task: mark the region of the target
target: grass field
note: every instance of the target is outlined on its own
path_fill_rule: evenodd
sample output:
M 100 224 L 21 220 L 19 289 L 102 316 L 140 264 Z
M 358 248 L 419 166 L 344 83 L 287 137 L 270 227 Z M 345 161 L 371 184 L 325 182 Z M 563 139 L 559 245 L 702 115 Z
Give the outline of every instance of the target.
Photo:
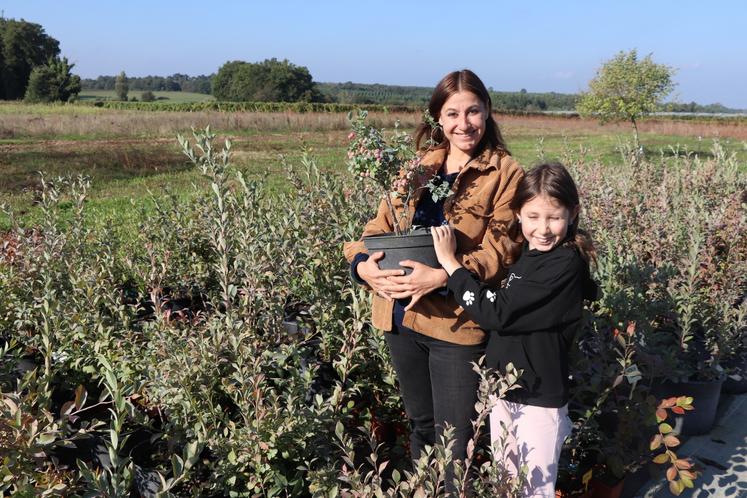
M 158 101 L 177 102 L 199 102 L 215 100 L 213 96 L 205 94 L 176 91 L 154 91 L 153 93 Z M 118 100 L 114 90 L 83 90 L 79 96 L 79 100 L 83 101 L 88 100 Z M 141 96 L 144 91 L 131 89 L 128 93 L 128 97 L 131 99 L 134 97 L 141 101 Z
M 199 174 L 188 165 L 177 144 L 176 133 L 189 134 L 192 126 L 200 128 L 209 124 L 222 138 L 230 137 L 234 144 L 234 163 L 247 177 L 267 181 L 274 189 L 285 187 L 282 155 L 290 164 L 298 163 L 303 148 L 309 148 L 323 170 L 335 175 L 344 172 L 348 125 L 345 115 L 314 113 L 230 113 L 210 112 L 188 113 L 159 113 L 113 110 L 71 105 L 30 105 L 5 103 L 0 106 L 0 196 L 22 216 L 34 217 L 40 170 L 50 177 L 68 174 L 83 174 L 91 177 L 93 182 L 88 211 L 95 218 L 132 226 L 126 219 L 135 222 L 133 205 L 148 208 L 150 192 L 158 198 L 166 188 L 181 196 L 193 194 L 193 184 L 202 185 Z M 601 127 L 592 121 L 565 118 L 498 116 L 509 149 L 521 164 L 528 167 L 542 160 L 583 161 L 609 166 L 621 162 L 620 148 L 633 139 L 629 127 L 622 124 Z M 642 140 L 649 158 L 664 161 L 671 157 L 690 154 L 704 159 L 711 157 L 715 139 L 727 154 L 735 154 L 743 168 L 747 167 L 747 127 L 728 124 L 652 120 L 641 122 Z M 413 130 L 419 115 L 371 113 L 370 120 L 380 126 L 390 128 L 399 119 L 406 130 Z M 0 214 L 0 229 L 7 226 L 8 220 Z

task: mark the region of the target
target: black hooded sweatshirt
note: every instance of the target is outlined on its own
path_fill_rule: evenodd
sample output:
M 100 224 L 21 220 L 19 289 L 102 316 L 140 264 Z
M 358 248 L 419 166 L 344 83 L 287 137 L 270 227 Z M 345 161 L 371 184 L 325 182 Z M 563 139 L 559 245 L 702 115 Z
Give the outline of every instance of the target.
M 466 269 L 460 268 L 449 277 L 448 288 L 465 311 L 486 331 L 490 331 L 486 352 L 486 366 L 503 371 L 508 363 L 513 363 L 515 368 L 523 370 L 518 382 L 521 387 L 508 392 L 504 399 L 528 405 L 557 408 L 564 406 L 568 401 L 569 351 L 577 330 L 581 324 L 584 299 L 596 299 L 599 287 L 591 280 L 588 265 L 573 244 L 559 245 L 547 252 L 530 250 L 525 242 L 520 258 L 509 269 L 505 287 L 498 289 L 484 284 Z

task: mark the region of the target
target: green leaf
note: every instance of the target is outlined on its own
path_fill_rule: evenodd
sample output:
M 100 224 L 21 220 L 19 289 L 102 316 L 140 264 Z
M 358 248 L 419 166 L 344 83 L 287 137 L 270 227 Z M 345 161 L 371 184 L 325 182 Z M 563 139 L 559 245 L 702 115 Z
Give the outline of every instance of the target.
M 678 496 L 681 494 L 684 489 L 684 485 L 681 480 L 677 480 L 679 481 L 670 481 L 669 486 L 670 491 L 673 495 Z
M 185 451 L 185 455 L 188 460 L 191 460 L 197 457 L 198 442 L 196 441 L 192 441 L 186 445 Z
M 48 496 L 56 493 L 60 493 L 67 489 L 67 485 L 63 483 L 60 483 L 44 491 L 41 495 L 42 496 Z
M 184 468 L 182 459 L 176 454 L 172 454 L 172 458 L 171 459 L 173 474 L 175 478 L 180 476 L 183 472 Z
M 39 445 L 44 446 L 48 445 L 52 443 L 56 440 L 56 435 L 53 433 L 42 433 L 37 437 L 36 442 Z

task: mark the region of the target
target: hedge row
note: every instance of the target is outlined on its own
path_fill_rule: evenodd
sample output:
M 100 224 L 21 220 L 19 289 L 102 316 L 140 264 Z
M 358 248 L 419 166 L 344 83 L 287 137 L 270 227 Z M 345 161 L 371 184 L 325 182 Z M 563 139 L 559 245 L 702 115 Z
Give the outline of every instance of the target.
M 404 112 L 419 113 L 423 111 L 423 107 L 402 105 L 358 104 L 291 102 L 221 102 L 217 101 L 199 102 L 133 102 L 111 101 L 81 101 L 74 105 L 91 106 L 109 109 L 178 112 L 193 112 L 208 111 L 231 112 L 292 112 L 305 113 L 309 112 L 336 113 L 348 112 L 363 108 L 373 112 Z M 747 115 L 730 115 L 718 114 L 710 115 L 683 113 L 662 113 L 648 116 L 643 119 L 652 120 L 675 120 L 709 122 L 715 121 L 732 123 L 736 125 L 747 124 Z M 578 118 L 578 113 L 571 111 L 562 111 L 550 112 L 496 109 L 497 114 L 515 116 L 549 116 L 561 118 Z
M 100 107 L 108 109 L 131 110 L 162 111 L 190 112 L 209 111 L 232 112 L 295 112 L 303 113 L 308 112 L 339 113 L 352 111 L 361 108 L 361 105 L 353 104 L 323 103 L 291 102 L 220 102 L 216 101 L 202 102 L 183 102 L 177 103 L 157 102 L 89 101 L 87 102 L 80 102 L 76 105 L 82 105 Z M 395 106 L 375 105 L 368 104 L 364 107 L 370 111 L 389 112 L 421 112 L 420 108 L 413 106 L 393 105 Z

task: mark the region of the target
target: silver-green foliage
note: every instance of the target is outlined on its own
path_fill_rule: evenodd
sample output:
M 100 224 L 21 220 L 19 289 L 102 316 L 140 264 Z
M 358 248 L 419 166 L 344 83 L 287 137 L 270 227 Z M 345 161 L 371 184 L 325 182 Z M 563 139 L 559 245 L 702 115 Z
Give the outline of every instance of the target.
M 298 166 L 286 164 L 291 188 L 284 194 L 271 193 L 262 183 L 249 181 L 231 166 L 231 146 L 215 147 L 215 135 L 208 129 L 180 142 L 206 183 L 187 196 L 162 195 L 132 241 L 123 241 L 105 223 L 91 224 L 84 209 L 89 184 L 86 178 L 43 179 L 40 195 L 41 223 L 30 228 L 16 225 L 4 238 L 0 260 L 0 439 L 4 458 L 0 463 L 0 489 L 7 493 L 121 496 L 143 485 L 139 476 L 154 475 L 155 495 L 167 496 L 426 495 L 441 493 L 450 459 L 448 437 L 410 470 L 377 440 L 375 427 L 383 422 L 401 423 L 404 416 L 385 342 L 366 322 L 370 312 L 367 292 L 350 282 L 341 242 L 355 239 L 377 203 L 375 194 L 344 178 L 323 173 L 308 152 Z M 643 358 L 661 357 L 652 363 L 672 376 L 687 376 L 706 367 L 716 375 L 719 361 L 744 353 L 745 305 L 738 303 L 745 287 L 747 248 L 744 199 L 745 177 L 717 145 L 709 161 L 684 153 L 609 170 L 581 162 L 571 165 L 580 184 L 587 222 L 601 250 L 596 273 L 606 294 L 594 311 L 598 323 L 638 323 L 620 364 L 609 369 L 610 383 L 634 362 L 646 374 L 652 373 Z M 491 462 L 478 465 L 473 456 L 482 449 L 473 443 L 468 463 L 455 464 L 456 488 L 467 493 L 465 475 L 477 495 L 509 494 L 519 485 Z M 495 384 L 482 393 L 475 430 L 481 430 Z M 299 333 L 290 336 L 282 322 L 288 310 L 295 311 Z M 97 444 L 106 449 L 107 462 L 97 461 L 81 448 Z M 76 451 L 78 462 L 58 458 L 67 448 Z M 605 378 L 594 383 L 602 393 Z
M 747 211 L 744 195 L 747 179 L 740 171 L 735 157 L 726 155 L 719 143 L 715 142 L 706 160 L 685 150 L 663 151 L 658 160 L 628 162 L 615 168 L 600 169 L 595 165 L 579 164 L 573 169 L 582 189 L 584 217 L 600 251 L 596 274 L 604 293 L 596 314 L 611 317 L 611 322 L 622 329 L 627 321 L 635 321 L 640 350 L 647 353 L 651 368 L 645 370 L 650 375 L 663 375 L 673 378 L 720 377 L 722 364 L 744 353 L 745 308 L 744 291 L 747 285 Z

